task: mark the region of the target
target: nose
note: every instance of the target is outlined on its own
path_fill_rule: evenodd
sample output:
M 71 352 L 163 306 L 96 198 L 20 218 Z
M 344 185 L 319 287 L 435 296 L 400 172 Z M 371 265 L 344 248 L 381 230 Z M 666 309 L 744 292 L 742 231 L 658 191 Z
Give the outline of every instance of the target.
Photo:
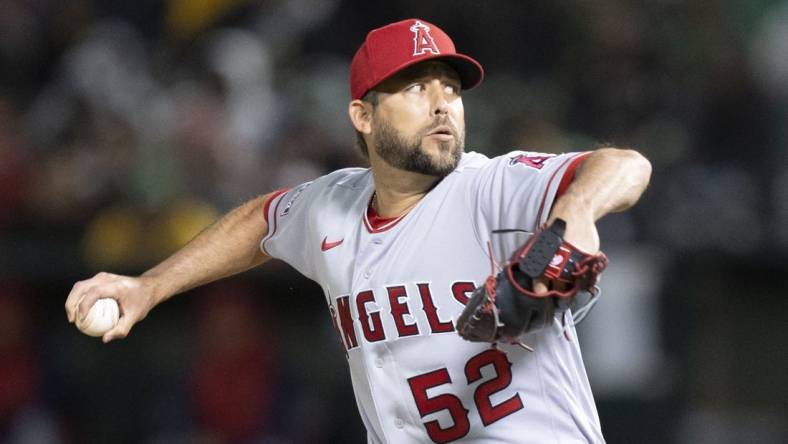
M 448 114 L 449 108 L 449 103 L 445 93 L 443 87 L 439 81 L 435 81 L 431 86 L 433 91 L 432 96 L 432 114 L 435 116 L 444 115 Z
M 440 100 L 438 101 L 437 102 L 434 108 L 433 114 L 437 116 L 440 115 L 447 115 L 449 110 L 448 103 L 445 97 L 441 96 Z

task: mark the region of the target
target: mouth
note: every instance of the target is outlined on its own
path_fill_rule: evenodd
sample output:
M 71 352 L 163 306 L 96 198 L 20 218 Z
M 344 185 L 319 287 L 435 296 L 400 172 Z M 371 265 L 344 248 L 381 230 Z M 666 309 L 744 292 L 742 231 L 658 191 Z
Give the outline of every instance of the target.
M 440 140 L 450 140 L 454 138 L 454 132 L 450 126 L 446 125 L 440 125 L 427 133 L 427 136 L 436 138 Z

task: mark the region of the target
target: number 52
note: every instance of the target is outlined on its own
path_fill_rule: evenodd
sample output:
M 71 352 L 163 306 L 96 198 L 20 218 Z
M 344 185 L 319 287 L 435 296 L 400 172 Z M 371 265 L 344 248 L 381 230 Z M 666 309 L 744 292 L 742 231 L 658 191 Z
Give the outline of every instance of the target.
M 423 422 L 429 436 L 434 443 L 447 443 L 464 437 L 470 430 L 468 411 L 457 396 L 446 393 L 429 398 L 426 390 L 452 382 L 446 367 L 407 379 L 421 417 L 446 409 L 454 422 L 450 427 L 442 428 L 437 420 Z M 488 365 L 492 365 L 495 372 L 495 377 L 480 384 L 474 392 L 474 401 L 483 424 L 487 426 L 523 408 L 523 404 L 519 393 L 496 405 L 492 405 L 490 396 L 508 387 L 512 379 L 511 364 L 504 353 L 495 349 L 489 349 L 469 359 L 464 368 L 467 383 L 471 384 L 482 378 L 481 369 Z

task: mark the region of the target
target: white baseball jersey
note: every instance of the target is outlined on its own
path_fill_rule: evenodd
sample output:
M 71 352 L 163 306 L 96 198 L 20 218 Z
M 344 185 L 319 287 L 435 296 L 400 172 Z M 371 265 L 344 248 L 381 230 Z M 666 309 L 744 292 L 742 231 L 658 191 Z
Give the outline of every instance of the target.
M 367 430 L 369 443 L 598 443 L 604 440 L 574 330 L 565 336 L 558 317 L 551 327 L 522 337 L 536 351 L 531 353 L 515 345 L 465 342 L 455 331 L 455 322 L 472 292 L 491 273 L 488 240 L 498 252 L 508 255 L 526 239 L 512 235 L 490 235 L 493 229 L 518 228 L 530 231 L 543 224 L 559 191 L 567 186 L 584 154 L 572 153 L 557 156 L 519 151 L 491 159 L 477 153 L 465 153 L 456 169 L 435 186 L 416 206 L 399 219 L 377 221 L 369 206 L 375 187 L 370 169 L 355 168 L 339 170 L 271 198 L 265 208 L 270 231 L 260 245 L 267 254 L 283 260 L 321 285 L 335 326 L 346 351 L 359 411 Z

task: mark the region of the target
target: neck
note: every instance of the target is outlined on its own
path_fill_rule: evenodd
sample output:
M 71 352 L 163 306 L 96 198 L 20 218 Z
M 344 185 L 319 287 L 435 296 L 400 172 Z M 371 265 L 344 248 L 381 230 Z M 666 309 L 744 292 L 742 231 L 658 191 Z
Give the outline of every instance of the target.
M 392 167 L 379 158 L 370 158 L 375 188 L 375 195 L 373 207 L 381 217 L 397 217 L 405 213 L 415 206 L 441 179 L 437 177 L 397 169 Z

